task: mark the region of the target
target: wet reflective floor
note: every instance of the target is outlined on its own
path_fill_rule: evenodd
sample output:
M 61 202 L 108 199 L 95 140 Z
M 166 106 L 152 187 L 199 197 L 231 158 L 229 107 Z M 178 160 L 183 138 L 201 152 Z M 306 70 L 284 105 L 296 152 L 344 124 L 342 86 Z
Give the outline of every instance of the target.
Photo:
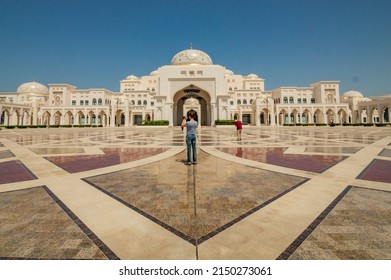
M 77 128 L 0 130 L 0 259 L 391 259 L 391 127 L 244 127 L 241 141 L 237 142 L 234 127 L 203 127 L 199 129 L 197 139 L 198 165 L 185 165 L 186 158 L 185 135 L 179 127 L 169 128 L 142 127 L 121 128 Z

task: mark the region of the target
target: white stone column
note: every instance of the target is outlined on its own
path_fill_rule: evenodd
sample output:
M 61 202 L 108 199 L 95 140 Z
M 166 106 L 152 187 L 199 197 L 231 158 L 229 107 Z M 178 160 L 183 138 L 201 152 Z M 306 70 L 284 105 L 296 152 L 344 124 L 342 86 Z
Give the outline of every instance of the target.
M 381 112 L 381 107 L 379 103 L 377 106 L 377 109 L 379 117 L 379 123 L 384 123 L 384 114 L 382 110 Z
M 129 125 L 129 108 L 127 104 L 125 104 L 125 127 L 128 127 Z
M 271 126 L 275 126 L 276 125 L 275 120 L 275 119 L 274 104 L 273 106 L 272 104 L 270 111 L 270 121 L 269 125 Z
M 323 124 L 327 124 L 328 122 L 328 116 L 325 110 L 325 109 L 324 107 L 323 118 Z
M 256 104 L 255 117 L 255 124 L 256 126 L 260 126 L 260 111 L 259 106 L 260 105 Z
M 372 114 L 370 112 L 370 108 L 368 105 L 366 109 L 367 113 L 367 118 L 366 123 L 371 123 L 373 122 L 372 118 Z
M 111 127 L 115 127 L 115 113 L 114 109 L 112 109 L 111 114 L 110 121 L 110 125 Z
M 214 125 L 215 123 L 215 121 L 217 117 L 217 110 L 216 103 L 211 103 L 211 125 Z
M 313 120 L 314 114 L 312 107 L 311 110 L 309 110 L 307 117 L 308 115 L 308 123 L 314 123 L 314 118 Z

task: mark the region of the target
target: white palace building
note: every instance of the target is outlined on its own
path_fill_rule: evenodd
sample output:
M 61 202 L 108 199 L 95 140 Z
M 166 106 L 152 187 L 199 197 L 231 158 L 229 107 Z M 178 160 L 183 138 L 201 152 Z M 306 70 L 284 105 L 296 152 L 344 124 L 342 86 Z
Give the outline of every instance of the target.
M 216 120 L 229 120 L 237 116 L 243 123 L 256 126 L 307 123 L 363 123 L 390 122 L 391 96 L 365 98 L 359 91 L 349 91 L 340 95 L 339 88 L 339 81 L 318 81 L 306 87 L 282 87 L 272 90 L 265 90 L 265 80 L 255 74 L 243 75 L 236 74 L 220 65 L 213 64 L 211 57 L 203 51 L 190 48 L 176 54 L 172 59 L 170 65 L 161 66 L 147 76 L 138 77 L 131 75 L 120 81 L 120 93 L 101 88 L 79 89 L 69 84 L 50 84 L 46 86 L 33 81 L 20 85 L 15 92 L 0 92 L 0 110 L 1 114 L 0 125 L 78 125 L 131 126 L 141 124 L 143 120 L 168 120 L 171 126 L 179 125 L 183 117 L 191 108 L 197 112 L 199 124 L 208 126 L 214 125 Z

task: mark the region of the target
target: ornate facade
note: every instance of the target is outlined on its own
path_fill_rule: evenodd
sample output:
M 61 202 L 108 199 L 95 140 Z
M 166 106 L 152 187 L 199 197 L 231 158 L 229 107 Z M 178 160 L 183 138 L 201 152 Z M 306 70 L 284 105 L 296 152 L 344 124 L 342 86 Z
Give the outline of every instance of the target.
M 372 99 L 365 98 L 361 93 L 350 91 L 340 96 L 339 81 L 322 81 L 314 83 L 307 87 L 282 87 L 269 91 L 265 89 L 265 80 L 254 74 L 238 75 L 222 66 L 214 64 L 208 54 L 191 48 L 178 53 L 171 59 L 171 64 L 160 67 L 146 76 L 138 77 L 131 75 L 120 81 L 120 92 L 115 92 L 105 89 L 80 89 L 68 84 L 51 84 L 47 86 L 34 82 L 25 83 L 19 86 L 16 92 L 0 92 L 1 125 L 80 125 L 129 126 L 141 124 L 143 120 L 168 120 L 170 125 L 180 125 L 181 120 L 190 108 L 197 112 L 201 125 L 213 125 L 217 119 L 223 120 L 232 119 L 236 116 L 245 124 L 254 125 L 278 125 L 303 123 L 390 122 L 391 96 Z M 185 102 L 191 98 L 191 102 Z

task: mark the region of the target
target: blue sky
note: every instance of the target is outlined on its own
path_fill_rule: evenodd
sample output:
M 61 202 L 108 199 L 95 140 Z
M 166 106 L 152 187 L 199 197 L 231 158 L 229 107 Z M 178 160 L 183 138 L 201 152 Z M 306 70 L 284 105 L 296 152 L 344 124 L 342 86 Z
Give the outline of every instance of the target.
M 235 73 L 245 75 L 254 73 L 265 79 L 265 88 L 269 90 L 282 86 L 307 86 L 319 80 L 341 80 L 340 92 L 352 89 L 360 91 L 367 95 L 391 94 L 391 1 L 387 0 L 229 0 L 222 1 L 214 0 L 173 1 L 167 0 L 97 0 L 93 1 L 75 0 L 0 0 L 0 91 L 14 91 L 21 83 L 34 80 L 43 84 L 58 83 L 69 83 L 81 88 L 105 88 L 115 91 L 119 91 L 119 81 L 128 75 L 146 75 L 161 66 L 169 64 L 173 56 L 193 43 L 193 47 L 209 54 L 215 64 L 223 65 Z

